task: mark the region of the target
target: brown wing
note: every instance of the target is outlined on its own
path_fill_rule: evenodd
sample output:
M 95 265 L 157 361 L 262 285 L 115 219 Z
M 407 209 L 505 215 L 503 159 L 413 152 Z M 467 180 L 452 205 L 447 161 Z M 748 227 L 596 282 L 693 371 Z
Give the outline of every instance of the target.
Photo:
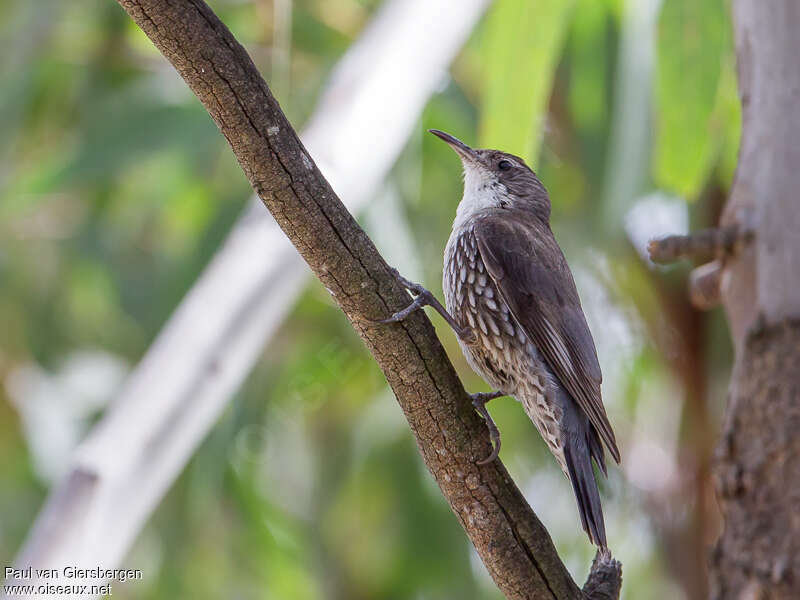
M 548 225 L 535 216 L 524 211 L 504 210 L 502 219 L 494 212 L 489 212 L 475 220 L 474 230 L 483 262 L 511 312 L 537 347 L 562 384 L 585 413 L 616 461 L 621 461 L 614 434 L 603 407 L 600 386 L 602 377 L 593 340 L 585 319 L 571 272 L 561 251 Z

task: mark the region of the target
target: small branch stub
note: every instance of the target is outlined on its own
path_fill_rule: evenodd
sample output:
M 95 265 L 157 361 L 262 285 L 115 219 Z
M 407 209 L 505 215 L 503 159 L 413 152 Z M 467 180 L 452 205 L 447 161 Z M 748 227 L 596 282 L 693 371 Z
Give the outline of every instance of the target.
M 721 283 L 726 259 L 738 254 L 745 244 L 749 243 L 753 237 L 753 230 L 732 225 L 724 227 L 705 229 L 686 235 L 675 235 L 649 241 L 648 250 L 651 259 L 656 264 L 669 264 L 682 259 L 689 259 L 703 264 L 692 271 L 689 278 L 689 297 L 694 307 L 701 310 L 710 310 L 722 302 Z
M 691 259 L 701 263 L 714 259 L 720 259 L 734 254 L 738 251 L 739 247 L 751 239 L 753 233 L 748 230 L 743 230 L 736 225 L 726 227 L 705 229 L 686 235 L 674 235 L 651 241 L 648 246 L 649 258 L 656 264 L 669 264 L 682 259 Z
M 590 574 L 582 590 L 584 597 L 588 600 L 615 600 L 619 598 L 622 582 L 622 566 L 620 562 L 607 555 L 598 552 L 593 561 Z

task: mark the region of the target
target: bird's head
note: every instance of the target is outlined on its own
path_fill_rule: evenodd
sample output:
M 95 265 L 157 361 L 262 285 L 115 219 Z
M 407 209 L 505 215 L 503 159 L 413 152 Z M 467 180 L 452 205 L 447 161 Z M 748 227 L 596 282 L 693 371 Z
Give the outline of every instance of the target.
M 429 131 L 446 142 L 460 157 L 464 171 L 464 202 L 468 202 L 476 208 L 498 207 L 503 208 L 510 207 L 533 211 L 547 222 L 550 214 L 550 200 L 544 185 L 520 157 L 497 150 L 489 149 L 473 149 L 454 136 L 439 130 L 431 129 Z

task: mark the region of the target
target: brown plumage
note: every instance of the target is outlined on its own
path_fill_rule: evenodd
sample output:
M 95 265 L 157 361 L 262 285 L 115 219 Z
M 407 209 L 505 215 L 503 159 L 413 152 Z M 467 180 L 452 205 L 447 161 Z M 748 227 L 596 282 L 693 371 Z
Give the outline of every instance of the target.
M 443 288 L 448 312 L 462 329 L 472 330 L 475 339 L 459 341 L 469 364 L 493 386 L 519 400 L 573 485 L 583 526 L 593 543 L 606 548 L 606 535 L 592 460 L 605 472 L 603 443 L 618 463 L 619 451 L 601 400 L 601 374 L 592 337 L 585 320 L 571 272 L 549 226 L 550 202 L 544 186 L 519 157 L 493 150 L 473 150 L 452 136 L 433 130 L 459 154 L 465 167 L 465 189 L 445 252 Z
M 396 276 L 417 296 L 413 303 L 380 323 L 398 322 L 423 305 L 433 306 L 457 332 L 462 349 L 472 368 L 499 391 L 491 394 L 473 394 L 473 404 L 485 419 L 496 449 L 484 463 L 494 459 L 499 451 L 500 434 L 485 407 L 487 401 L 502 394 L 517 397 L 573 486 L 582 525 L 593 543 L 607 550 L 606 532 L 592 461 L 605 473 L 604 445 L 618 463 L 621 457 L 601 399 L 601 374 L 592 337 L 586 322 L 571 272 L 549 226 L 550 200 L 542 183 L 521 158 L 495 150 L 475 150 L 445 132 L 430 130 L 456 150 L 464 167 L 465 188 L 445 251 L 443 284 L 446 310 L 425 287 Z
M 586 415 L 617 462 L 620 458 L 614 434 L 605 412 L 601 398 L 601 373 L 592 337 L 585 319 L 571 272 L 549 226 L 530 213 L 509 209 L 502 215 L 486 213 L 476 223 L 475 232 L 480 253 L 505 302 L 517 321 L 533 340 L 547 364 Z

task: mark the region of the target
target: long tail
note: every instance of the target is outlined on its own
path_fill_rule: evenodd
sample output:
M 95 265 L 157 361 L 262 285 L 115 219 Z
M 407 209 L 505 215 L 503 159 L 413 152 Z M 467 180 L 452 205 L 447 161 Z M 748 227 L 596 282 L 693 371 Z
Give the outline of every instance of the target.
M 592 542 L 603 550 L 607 550 L 607 540 L 599 492 L 592 464 L 593 460 L 605 475 L 606 469 L 603 446 L 599 435 L 590 422 L 588 418 L 557 379 L 553 377 L 555 383 L 547 403 L 537 392 L 518 394 L 518 398 L 572 484 L 583 528 Z M 555 421 L 551 403 L 557 405 L 562 411 L 557 423 L 558 435 L 554 435 L 550 425 Z
M 568 475 L 574 491 L 583 528 L 592 542 L 602 549 L 607 549 L 607 542 L 604 521 L 598 487 L 592 463 L 593 458 L 601 470 L 606 473 L 603 445 L 598 434 L 587 417 L 563 387 L 558 385 L 558 400 L 563 410 L 561 429 L 563 441 L 563 453 Z
M 599 492 L 592 465 L 592 457 L 605 472 L 602 450 L 598 440 L 593 440 L 592 435 L 598 436 L 586 419 L 585 425 L 570 430 L 565 434 L 564 456 L 569 476 L 576 498 L 583 528 L 593 543 L 602 549 L 607 549 L 606 534 Z M 595 450 L 600 447 L 600 456 L 596 456 Z

